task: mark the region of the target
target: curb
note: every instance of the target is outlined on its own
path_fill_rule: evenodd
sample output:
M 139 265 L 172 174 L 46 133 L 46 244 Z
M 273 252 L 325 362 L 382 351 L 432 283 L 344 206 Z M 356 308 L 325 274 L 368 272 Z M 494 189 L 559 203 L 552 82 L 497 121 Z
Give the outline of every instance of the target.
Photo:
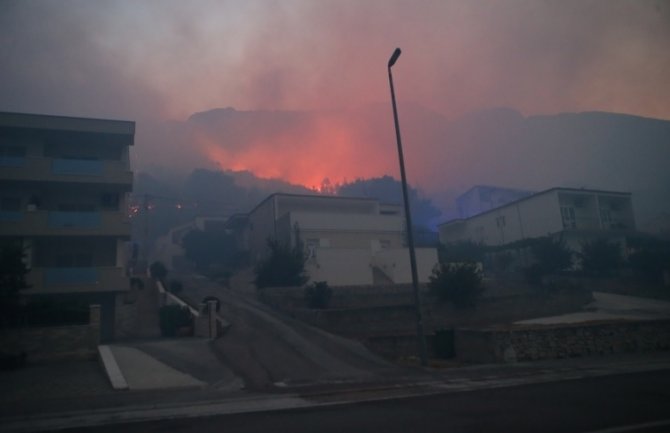
M 300 394 L 263 395 L 222 400 L 213 400 L 190 403 L 179 402 L 156 405 L 140 405 L 132 407 L 100 409 L 92 411 L 77 411 L 27 417 L 4 418 L 0 427 L 0 432 L 13 433 L 88 427 L 150 421 L 196 418 L 200 417 L 316 408 L 338 406 L 367 402 L 397 400 L 442 394 L 466 392 L 570 380 L 575 380 L 615 375 L 657 371 L 670 369 L 670 361 L 647 363 L 629 363 L 579 368 L 557 368 L 505 376 L 485 376 L 478 378 L 445 378 L 423 381 L 389 384 L 370 384 L 360 387 L 351 387 L 335 390 L 317 390 Z
M 102 363 L 105 372 L 114 390 L 128 390 L 129 386 L 118 364 L 110 347 L 106 345 L 100 345 L 98 348 L 99 357 Z

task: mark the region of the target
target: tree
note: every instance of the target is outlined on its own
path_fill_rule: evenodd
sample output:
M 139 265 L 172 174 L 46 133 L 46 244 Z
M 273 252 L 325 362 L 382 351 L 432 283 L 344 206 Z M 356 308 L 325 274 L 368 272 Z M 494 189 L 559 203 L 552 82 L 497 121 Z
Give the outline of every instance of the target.
M 221 230 L 202 231 L 197 229 L 189 232 L 183 239 L 182 244 L 186 257 L 194 263 L 198 269 L 206 269 L 212 265 L 221 265 L 229 267 L 237 267 L 240 256 L 234 236 Z
M 604 276 L 621 266 L 623 261 L 620 245 L 616 242 L 611 242 L 604 238 L 599 238 L 581 243 L 581 251 L 579 254 L 581 261 L 581 269 L 585 272 L 600 276 Z
M 428 285 L 431 291 L 437 296 L 438 300 L 450 302 L 456 307 L 460 308 L 476 306 L 476 302 L 483 291 L 481 274 L 474 263 L 440 263 L 433 271 L 429 279 Z
M 553 274 L 566 269 L 572 265 L 572 260 L 573 252 L 561 241 L 548 236 L 539 238 L 533 239 L 530 245 L 531 252 L 536 262 L 524 270 L 528 282 L 534 284 L 541 284 L 543 276 Z
M 400 181 L 388 176 L 368 179 L 360 179 L 338 186 L 336 195 L 350 197 L 371 197 L 387 203 L 403 203 L 402 187 Z M 421 227 L 430 226 L 432 220 L 433 220 L 441 215 L 441 211 L 434 206 L 430 199 L 422 197 L 419 191 L 409 185 L 408 192 L 413 224 L 417 227 Z
M 537 263 L 542 274 L 550 274 L 565 270 L 572 265 L 572 251 L 561 241 L 552 239 L 551 237 L 544 237 L 536 239 L 531 246 L 531 251 Z
M 2 316 L 1 322 L 3 326 L 9 325 L 16 322 L 19 315 L 19 307 L 20 291 L 30 287 L 27 283 L 26 276 L 29 270 L 24 262 L 25 255 L 23 249 L 17 245 L 8 245 L 0 250 L 0 313 Z
M 151 277 L 159 281 L 164 282 L 165 278 L 167 277 L 168 271 L 164 264 L 159 261 L 155 261 L 157 262 L 152 263 L 150 267 L 150 273 Z
M 256 273 L 255 284 L 258 289 L 269 287 L 290 287 L 301 286 L 306 283 L 309 279 L 305 272 L 304 266 L 306 259 L 301 243 L 297 242 L 296 246 L 291 248 L 276 241 L 269 239 L 268 244 L 270 251 L 270 255 L 256 266 L 255 273 Z

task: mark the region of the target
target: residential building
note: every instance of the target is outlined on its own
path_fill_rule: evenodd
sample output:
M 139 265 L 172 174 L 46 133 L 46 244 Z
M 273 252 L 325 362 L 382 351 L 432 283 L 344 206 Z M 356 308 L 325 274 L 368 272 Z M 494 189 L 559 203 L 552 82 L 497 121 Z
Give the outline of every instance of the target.
M 0 243 L 17 243 L 23 247 L 30 272 L 27 279 L 31 287 L 24 291 L 25 295 L 77 299 L 101 306 L 101 332 L 103 340 L 114 338 L 116 306 L 122 303 L 123 294 L 130 288 L 125 271 L 127 244 L 130 238 L 130 227 L 126 207 L 127 194 L 132 190 L 133 176 L 129 162 L 129 148 L 134 142 L 135 122 L 2 112 L 0 118 Z
M 461 219 L 474 216 L 529 196 L 533 194 L 533 191 L 505 188 L 483 185 L 476 185 L 456 198 L 456 204 L 458 208 L 458 212 Z
M 268 240 L 274 240 L 293 247 L 300 241 L 305 249 L 307 257 L 306 269 L 312 281 L 326 281 L 331 285 L 397 284 L 411 282 L 411 276 L 408 250 L 405 246 L 405 219 L 400 205 L 384 204 L 375 199 L 309 195 L 273 194 L 264 200 L 249 213 L 243 225 L 238 215 L 234 224 L 245 233 L 237 237 L 246 244 L 252 262 L 257 262 L 266 257 L 269 251 Z M 425 282 L 437 262 L 436 248 L 417 248 L 418 273 L 420 281 Z
M 612 240 L 625 241 L 625 236 L 635 230 L 635 221 L 631 197 L 630 193 L 622 192 L 564 188 L 553 188 L 528 196 L 468 218 L 455 220 L 441 224 L 438 228 L 441 243 L 445 244 L 462 241 L 471 241 L 488 245 L 505 245 L 524 239 L 548 236 L 560 237 L 571 249 L 578 251 L 582 241 L 598 237 L 606 237 Z

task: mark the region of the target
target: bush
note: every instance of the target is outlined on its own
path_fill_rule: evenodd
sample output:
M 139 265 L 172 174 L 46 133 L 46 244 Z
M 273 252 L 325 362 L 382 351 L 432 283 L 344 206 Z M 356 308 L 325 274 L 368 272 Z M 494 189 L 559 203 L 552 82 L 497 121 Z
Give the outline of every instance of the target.
M 582 270 L 587 273 L 599 276 L 603 276 L 620 267 L 623 263 L 621 249 L 619 244 L 615 242 L 610 242 L 603 238 L 599 238 L 594 240 L 582 243 L 580 257 Z
M 167 291 L 174 294 L 178 294 L 182 292 L 183 290 L 183 285 L 181 281 L 177 280 L 172 280 L 169 285 Z
M 325 309 L 328 307 L 332 294 L 332 290 L 325 281 L 318 281 L 320 282 L 315 282 L 305 288 L 305 301 L 309 308 L 318 309 Z
M 150 265 L 150 274 L 152 278 L 159 281 L 164 282 L 165 279 L 168 273 L 168 271 L 164 264 L 160 261 L 156 261 Z
M 437 297 L 441 301 L 451 302 L 456 307 L 462 308 L 467 307 L 474 307 L 479 297 L 483 291 L 481 274 L 474 263 L 442 263 L 437 266 L 429 278 L 429 288 Z
M 191 327 L 193 324 L 193 318 L 188 307 L 176 305 L 168 305 L 163 307 L 159 311 L 159 315 L 160 327 L 162 335 L 168 337 L 173 337 L 177 335 L 177 330 L 184 327 Z

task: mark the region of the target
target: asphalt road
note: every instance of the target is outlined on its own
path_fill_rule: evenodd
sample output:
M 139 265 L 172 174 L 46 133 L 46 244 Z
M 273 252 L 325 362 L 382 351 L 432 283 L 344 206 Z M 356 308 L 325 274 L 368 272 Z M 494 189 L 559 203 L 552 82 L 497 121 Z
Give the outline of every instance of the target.
M 88 431 L 101 433 L 122 431 L 126 433 L 141 432 L 224 432 L 228 433 L 245 432 L 378 432 L 510 432 L 531 433 L 596 432 L 655 432 L 670 431 L 670 371 L 661 371 L 594 378 L 480 391 L 321 407 L 289 411 L 257 413 L 109 426 L 97 428 L 66 430 L 71 432 Z

